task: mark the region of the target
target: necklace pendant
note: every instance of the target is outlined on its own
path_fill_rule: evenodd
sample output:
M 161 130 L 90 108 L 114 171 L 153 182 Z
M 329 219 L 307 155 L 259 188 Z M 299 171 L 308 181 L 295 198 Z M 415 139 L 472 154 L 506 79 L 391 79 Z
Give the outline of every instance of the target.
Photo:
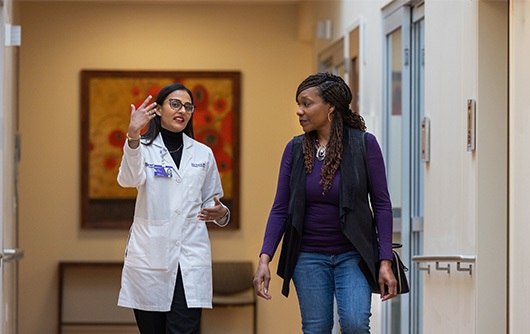
M 325 159 L 326 153 L 326 147 L 324 146 L 320 146 L 317 148 L 316 155 L 317 160 L 322 161 Z

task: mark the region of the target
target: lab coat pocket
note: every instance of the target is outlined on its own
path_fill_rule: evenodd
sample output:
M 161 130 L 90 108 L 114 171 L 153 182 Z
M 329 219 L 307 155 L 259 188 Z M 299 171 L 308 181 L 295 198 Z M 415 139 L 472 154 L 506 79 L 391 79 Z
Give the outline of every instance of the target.
M 202 202 L 202 192 L 203 186 L 206 176 L 206 172 L 204 168 L 196 167 L 189 170 L 189 176 L 190 182 L 188 182 L 188 200 L 191 202 Z M 203 165 L 202 163 L 197 165 Z
M 168 265 L 169 245 L 167 235 L 169 224 L 169 220 L 157 221 L 136 218 L 131 229 L 125 255 L 125 265 L 137 268 L 164 270 L 168 270 Z

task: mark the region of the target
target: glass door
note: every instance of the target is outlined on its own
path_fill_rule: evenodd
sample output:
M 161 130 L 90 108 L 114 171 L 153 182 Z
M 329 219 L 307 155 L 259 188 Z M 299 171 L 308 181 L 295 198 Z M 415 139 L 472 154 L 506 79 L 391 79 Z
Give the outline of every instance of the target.
M 423 206 L 423 168 L 420 157 L 421 121 L 423 114 L 423 56 L 424 52 L 423 35 L 424 20 L 422 3 L 412 5 L 404 1 L 395 1 L 383 9 L 384 25 L 384 93 L 385 123 L 385 148 L 389 189 L 393 207 L 394 225 L 393 241 L 404 245 L 399 250 L 406 266 L 411 269 L 408 273 L 411 290 L 409 294 L 401 295 L 383 306 L 383 333 L 396 334 L 421 333 L 421 289 L 418 275 L 412 269 L 412 255 L 422 254 Z
M 425 22 L 423 10 L 424 6 L 412 8 L 411 61 L 411 150 L 411 180 L 410 195 L 411 201 L 410 205 L 411 209 L 410 232 L 410 247 L 411 257 L 417 255 L 423 254 L 423 227 L 424 205 L 424 167 L 422 159 L 422 145 L 421 141 L 422 135 L 422 121 L 424 117 L 424 81 L 425 49 L 424 38 Z M 410 322 L 411 324 L 410 333 L 415 334 L 422 333 L 422 294 L 423 288 L 419 270 L 413 270 L 412 260 L 409 264 L 409 277 L 412 288 L 410 295 Z
M 386 49 L 386 60 L 385 83 L 387 95 L 385 99 L 386 119 L 386 159 L 388 175 L 388 182 L 389 190 L 392 202 L 394 222 L 393 221 L 394 229 L 393 241 L 399 243 L 406 244 L 406 233 L 403 229 L 403 211 L 408 211 L 403 207 L 404 191 L 405 180 L 403 176 L 403 163 L 404 159 L 403 144 L 403 129 L 404 125 L 403 114 L 403 57 L 402 50 L 403 44 L 402 27 L 398 28 L 387 34 L 385 43 Z M 390 306 L 388 303 L 384 304 L 384 313 L 386 320 L 383 327 L 385 333 L 401 334 L 401 307 L 403 296 L 398 296 L 390 301 Z M 400 251 L 403 259 L 407 259 L 403 247 Z

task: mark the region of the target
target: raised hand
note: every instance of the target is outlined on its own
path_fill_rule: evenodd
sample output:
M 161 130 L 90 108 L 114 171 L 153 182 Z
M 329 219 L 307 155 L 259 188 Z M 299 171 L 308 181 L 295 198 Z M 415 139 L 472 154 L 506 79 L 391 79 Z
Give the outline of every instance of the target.
M 135 104 L 131 104 L 131 116 L 128 130 L 128 134 L 130 138 L 140 138 L 140 130 L 148 124 L 150 120 L 156 116 L 156 102 L 148 103 L 153 98 L 150 94 L 143 102 L 137 110 L 134 105 Z

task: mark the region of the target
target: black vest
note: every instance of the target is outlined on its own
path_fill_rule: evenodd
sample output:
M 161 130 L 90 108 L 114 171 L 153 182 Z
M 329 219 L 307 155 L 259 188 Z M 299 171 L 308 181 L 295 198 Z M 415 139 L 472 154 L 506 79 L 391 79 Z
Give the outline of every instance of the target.
M 359 264 L 363 273 L 372 287 L 377 286 L 376 273 L 376 262 L 378 262 L 378 249 L 373 226 L 373 218 L 370 208 L 368 197 L 367 165 L 364 141 L 364 132 L 345 126 L 343 138 L 343 149 L 341 165 L 340 216 L 342 227 L 342 231 L 361 255 L 362 260 Z M 277 272 L 283 279 L 282 295 L 289 296 L 289 286 L 296 264 L 300 250 L 304 222 L 305 208 L 306 174 L 302 150 L 302 134 L 293 138 L 291 161 L 290 198 L 288 215 Z

